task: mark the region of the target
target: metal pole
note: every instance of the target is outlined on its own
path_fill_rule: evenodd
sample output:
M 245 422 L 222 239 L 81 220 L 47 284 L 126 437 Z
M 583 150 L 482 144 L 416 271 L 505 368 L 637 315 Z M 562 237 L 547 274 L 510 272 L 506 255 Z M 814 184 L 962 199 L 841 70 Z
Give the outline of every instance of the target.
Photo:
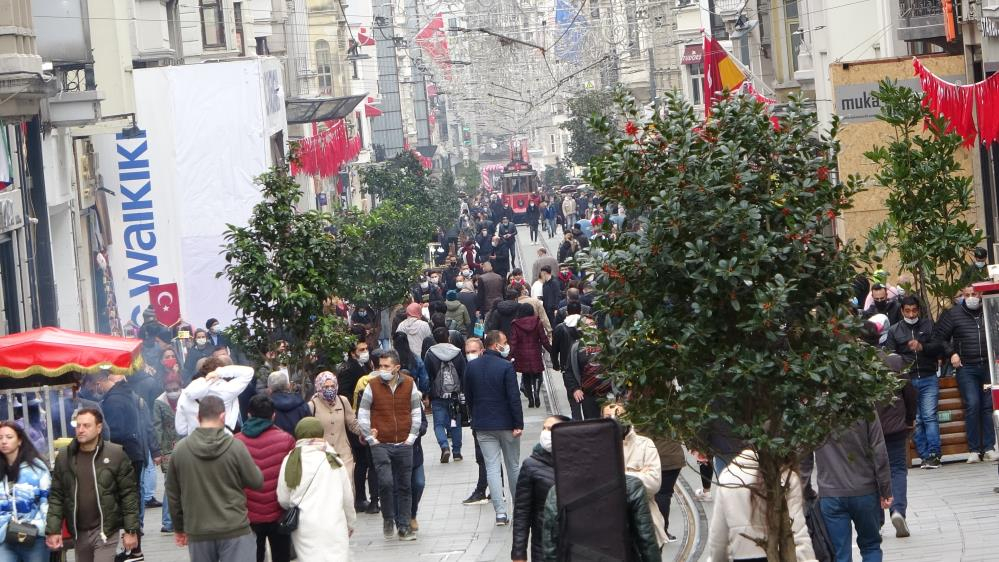
M 649 72 L 649 90 L 650 100 L 655 110 L 658 107 L 657 98 L 657 86 L 655 72 L 655 64 L 654 49 L 651 47 L 648 48 Z
M 45 421 L 47 433 L 48 459 L 50 466 L 54 466 L 54 439 L 52 423 L 52 410 L 50 401 L 49 386 L 42 386 L 42 406 L 45 412 Z

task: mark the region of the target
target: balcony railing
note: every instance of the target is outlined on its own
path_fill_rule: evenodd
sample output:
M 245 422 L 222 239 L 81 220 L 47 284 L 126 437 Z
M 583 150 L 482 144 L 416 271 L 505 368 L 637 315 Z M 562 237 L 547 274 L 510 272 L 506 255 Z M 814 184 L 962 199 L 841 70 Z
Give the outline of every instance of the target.
M 936 40 L 945 37 L 943 8 L 940 0 L 899 0 L 899 13 L 898 38 L 904 41 L 913 41 Z M 956 9 L 960 11 L 960 3 L 956 2 Z

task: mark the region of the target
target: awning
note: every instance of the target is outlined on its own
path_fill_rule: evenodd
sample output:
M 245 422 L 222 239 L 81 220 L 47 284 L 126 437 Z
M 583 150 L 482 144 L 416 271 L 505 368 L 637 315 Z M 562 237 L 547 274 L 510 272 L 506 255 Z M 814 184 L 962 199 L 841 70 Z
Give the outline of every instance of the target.
M 700 64 L 703 59 L 703 47 L 700 43 L 695 45 L 686 45 L 681 60 L 681 64 L 687 65 Z
M 47 327 L 24 332 L 16 333 L 0 338 L 0 377 L 24 378 L 34 374 L 54 378 L 69 372 L 96 373 L 102 368 L 107 368 L 114 374 L 129 374 L 141 364 L 140 340 L 66 330 L 57 328 Z
M 378 102 L 376 102 L 373 97 L 368 97 L 364 107 L 364 114 L 366 118 L 378 117 L 384 113 L 374 105 Z
M 290 98 L 286 100 L 287 120 L 288 124 L 304 124 L 342 119 L 350 114 L 360 102 L 366 99 L 368 93 L 356 95 L 332 98 Z

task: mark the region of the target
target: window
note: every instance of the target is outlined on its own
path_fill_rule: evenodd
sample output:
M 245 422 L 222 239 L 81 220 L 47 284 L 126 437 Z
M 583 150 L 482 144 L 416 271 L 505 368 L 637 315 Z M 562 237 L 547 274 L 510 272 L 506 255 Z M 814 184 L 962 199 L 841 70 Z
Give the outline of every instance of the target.
M 236 46 L 240 56 L 245 56 L 245 50 L 244 33 L 242 15 L 242 2 L 235 2 L 233 6 L 235 29 Z
M 200 0 L 200 7 L 202 26 L 202 33 L 203 43 L 205 47 L 226 47 L 223 11 L 223 0 Z
M 786 46 L 785 50 L 788 58 L 788 80 L 793 79 L 793 72 L 798 70 L 798 54 L 800 51 L 802 35 L 799 31 L 799 25 L 798 4 L 797 0 L 784 0 L 784 18 L 785 22 Z
M 320 40 L 315 42 L 315 54 L 317 69 L 319 92 L 322 95 L 330 95 L 332 92 L 332 65 L 330 49 L 328 42 L 324 40 Z
M 690 77 L 691 89 L 691 102 L 695 105 L 703 105 L 703 96 L 702 92 L 704 75 L 702 62 L 688 65 L 687 66 Z
M 551 133 L 550 138 L 550 153 L 553 154 L 557 153 L 556 139 L 556 135 Z

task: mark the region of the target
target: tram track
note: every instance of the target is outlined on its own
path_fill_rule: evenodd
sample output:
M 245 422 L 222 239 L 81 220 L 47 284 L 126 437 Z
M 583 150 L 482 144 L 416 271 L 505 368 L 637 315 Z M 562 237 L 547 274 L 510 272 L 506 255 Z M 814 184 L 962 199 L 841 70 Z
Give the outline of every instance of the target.
M 673 559 L 676 562 L 698 561 L 706 550 L 708 525 L 707 514 L 702 504 L 695 500 L 694 489 L 682 476 L 678 480 L 674 493 L 674 497 L 683 515 L 683 532 L 679 538 L 678 546 Z M 553 369 L 549 357 L 545 357 L 546 368 L 543 379 L 547 412 L 552 415 L 570 416 L 570 410 L 567 396 L 560 372 Z M 538 247 L 529 243 L 529 228 L 525 238 L 518 231 L 518 257 L 517 261 L 524 272 L 531 273 L 525 256 L 532 255 L 525 252 L 535 252 Z M 549 255 L 557 256 L 557 248 L 553 249 L 548 242 L 561 240 L 557 237 L 548 240 L 545 230 L 541 227 L 538 238 L 541 246 L 545 248 Z

